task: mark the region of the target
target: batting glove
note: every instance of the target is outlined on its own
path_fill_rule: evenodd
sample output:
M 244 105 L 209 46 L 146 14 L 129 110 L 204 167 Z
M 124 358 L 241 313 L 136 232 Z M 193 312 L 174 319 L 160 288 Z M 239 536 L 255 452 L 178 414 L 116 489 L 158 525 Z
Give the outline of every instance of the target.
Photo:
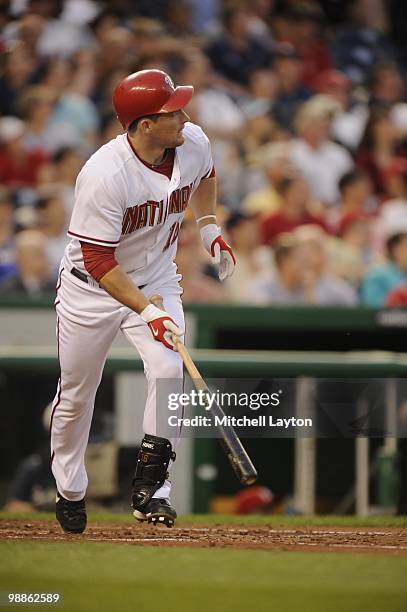
M 203 244 L 205 248 L 211 256 L 214 264 L 219 265 L 219 279 L 222 281 L 231 276 L 235 268 L 236 260 L 231 247 L 223 239 L 221 235 L 221 229 L 215 224 L 208 224 L 201 228 L 200 231 Z
M 172 318 L 164 311 L 151 304 L 150 304 L 140 313 L 141 319 L 147 323 L 155 340 L 163 343 L 168 348 L 176 351 L 177 349 L 173 339 L 173 334 L 179 338 L 183 333 L 181 329 L 176 324 Z

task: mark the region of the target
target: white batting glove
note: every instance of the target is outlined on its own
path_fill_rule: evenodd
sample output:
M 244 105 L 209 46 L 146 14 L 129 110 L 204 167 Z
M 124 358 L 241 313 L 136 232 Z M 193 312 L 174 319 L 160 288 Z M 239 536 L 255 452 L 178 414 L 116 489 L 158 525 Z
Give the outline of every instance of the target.
M 219 279 L 222 281 L 231 276 L 235 268 L 236 260 L 231 247 L 223 239 L 221 235 L 221 229 L 215 224 L 208 224 L 201 228 L 200 231 L 203 244 L 205 248 L 211 256 L 214 264 L 219 265 L 219 271 L 218 269 Z
M 140 313 L 141 319 L 147 323 L 155 340 L 163 343 L 168 348 L 176 351 L 177 349 L 172 336 L 174 335 L 180 337 L 183 333 L 171 317 L 165 311 L 158 308 L 154 304 L 150 304 Z

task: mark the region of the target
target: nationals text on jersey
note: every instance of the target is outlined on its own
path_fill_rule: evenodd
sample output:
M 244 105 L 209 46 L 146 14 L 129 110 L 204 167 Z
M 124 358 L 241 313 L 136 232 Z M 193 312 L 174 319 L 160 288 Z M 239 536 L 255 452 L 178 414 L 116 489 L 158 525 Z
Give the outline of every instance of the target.
M 193 187 L 193 182 L 189 185 L 183 187 L 172 192 L 169 201 L 162 200 L 158 202 L 150 200 L 142 204 L 138 204 L 126 209 L 123 220 L 122 231 L 122 235 L 130 234 L 136 230 L 148 226 L 152 227 L 165 222 L 170 214 L 183 212 L 186 210 Z

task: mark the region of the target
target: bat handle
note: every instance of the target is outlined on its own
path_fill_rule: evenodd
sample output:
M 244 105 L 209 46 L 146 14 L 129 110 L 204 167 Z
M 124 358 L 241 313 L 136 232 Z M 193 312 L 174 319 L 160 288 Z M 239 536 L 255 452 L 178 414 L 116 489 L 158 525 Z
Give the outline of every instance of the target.
M 149 299 L 150 302 L 157 307 L 162 310 L 164 310 L 163 299 L 161 295 L 159 294 L 153 294 Z

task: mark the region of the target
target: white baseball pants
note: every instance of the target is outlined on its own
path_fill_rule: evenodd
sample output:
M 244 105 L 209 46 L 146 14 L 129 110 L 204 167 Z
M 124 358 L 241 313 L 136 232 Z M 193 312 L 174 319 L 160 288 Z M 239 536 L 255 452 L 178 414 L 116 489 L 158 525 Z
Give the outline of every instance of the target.
M 148 393 L 143 422 L 144 433 L 161 436 L 156 424 L 156 410 L 161 409 L 156 404 L 156 379 L 171 379 L 171 392 L 181 393 L 183 384 L 183 363 L 178 353 L 167 348 L 160 342 L 155 341 L 147 325 L 138 314 L 116 301 L 93 282 L 91 286 L 76 278 L 67 270 L 62 270 L 58 284 L 56 301 L 58 354 L 60 365 L 60 377 L 54 401 L 51 422 L 51 463 L 58 490 L 67 500 L 76 501 L 84 498 L 88 482 L 84 459 L 93 412 L 96 392 L 100 382 L 108 351 L 119 329 L 123 332 L 131 344 L 137 349 L 144 363 L 144 369 L 148 383 Z M 147 298 L 156 293 L 162 295 L 165 309 L 180 327 L 184 329 L 184 318 L 178 281 L 174 279 L 163 284 L 148 285 L 142 289 Z M 169 498 L 170 484 L 167 480 L 154 496 Z M 172 438 L 171 441 L 174 449 L 179 439 Z

